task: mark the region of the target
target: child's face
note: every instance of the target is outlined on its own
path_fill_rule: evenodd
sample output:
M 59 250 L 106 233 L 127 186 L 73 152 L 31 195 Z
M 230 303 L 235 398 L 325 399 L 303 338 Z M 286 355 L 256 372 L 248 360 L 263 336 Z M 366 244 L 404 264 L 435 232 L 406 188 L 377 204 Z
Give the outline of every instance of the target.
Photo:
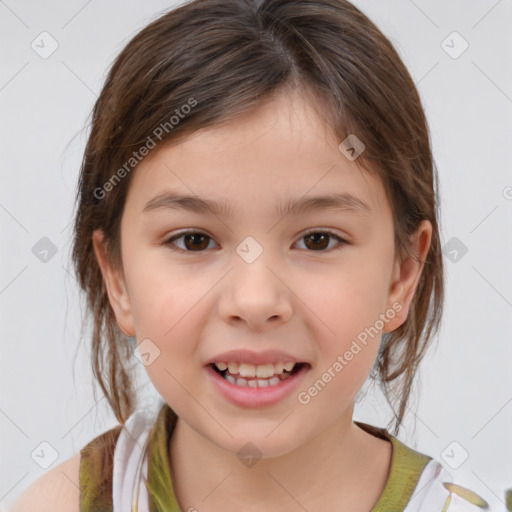
M 145 368 L 156 389 L 187 425 L 220 446 L 235 453 L 250 439 L 265 456 L 283 454 L 314 438 L 327 428 L 351 425 L 353 401 L 374 364 L 382 333 L 392 331 L 404 322 L 421 267 L 410 260 L 399 267 L 394 261 L 394 235 L 391 208 L 380 181 L 345 157 L 311 105 L 320 112 L 321 104 L 294 94 L 266 104 L 250 116 L 194 134 L 194 138 L 156 152 L 138 165 L 130 187 L 121 224 L 123 278 L 107 267 L 98 254 L 118 323 L 124 332 L 142 342 L 149 363 Z M 275 403 L 258 406 L 235 403 L 221 393 L 206 363 L 235 348 L 257 353 L 269 350 L 281 351 L 297 361 L 309 363 L 308 370 L 295 379 L 290 392 Z M 275 213 L 282 201 L 349 193 L 368 205 L 369 209 L 323 209 L 294 214 Z M 233 216 L 160 207 L 144 211 L 146 204 L 159 195 L 168 192 L 229 204 Z M 430 223 L 426 222 L 417 247 L 423 260 L 430 241 Z M 187 229 L 198 231 L 210 238 L 182 237 L 167 245 L 166 241 Z M 327 230 L 348 241 L 348 245 L 320 235 Z M 254 396 L 258 389 L 240 388 Z M 317 236 L 304 237 L 312 229 Z M 223 386 L 235 386 L 222 379 Z

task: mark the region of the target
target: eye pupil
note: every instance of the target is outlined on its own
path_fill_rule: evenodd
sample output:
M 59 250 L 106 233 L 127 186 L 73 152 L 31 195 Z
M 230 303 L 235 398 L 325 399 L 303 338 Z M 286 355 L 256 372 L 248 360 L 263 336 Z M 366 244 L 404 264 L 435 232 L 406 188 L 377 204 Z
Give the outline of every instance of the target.
M 314 250 L 318 250 L 325 249 L 328 245 L 328 240 L 328 239 L 330 235 L 323 233 L 314 233 L 305 236 L 306 241 L 307 240 L 313 240 L 313 247 L 309 247 L 309 244 L 306 243 L 306 246 L 308 246 L 308 248 L 312 248 Z M 315 245 L 320 242 L 321 247 L 319 247 Z M 327 243 L 321 243 L 323 242 L 327 242 Z
M 186 245 L 187 249 L 195 248 L 198 249 L 203 249 L 207 247 L 208 245 L 206 238 L 207 239 L 208 237 L 202 234 L 198 233 L 194 233 L 192 234 L 188 234 L 184 236 L 185 247 Z M 201 240 L 202 238 L 203 243 L 199 247 L 198 245 L 194 245 L 197 241 L 197 239 Z M 190 241 L 193 241 L 193 245 L 191 247 L 189 244 Z M 206 241 L 206 245 L 204 242 Z

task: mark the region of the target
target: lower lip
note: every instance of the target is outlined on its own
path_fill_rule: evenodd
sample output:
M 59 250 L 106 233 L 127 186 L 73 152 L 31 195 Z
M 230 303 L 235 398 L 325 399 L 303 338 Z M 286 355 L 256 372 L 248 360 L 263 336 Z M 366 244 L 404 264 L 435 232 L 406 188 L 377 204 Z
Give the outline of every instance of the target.
M 278 384 L 271 386 L 253 388 L 246 386 L 240 386 L 231 383 L 225 379 L 209 365 L 205 366 L 206 373 L 210 376 L 215 387 L 228 401 L 238 406 L 248 408 L 260 408 L 274 405 L 289 396 L 300 384 L 309 370 L 309 365 L 305 364 L 297 372 Z

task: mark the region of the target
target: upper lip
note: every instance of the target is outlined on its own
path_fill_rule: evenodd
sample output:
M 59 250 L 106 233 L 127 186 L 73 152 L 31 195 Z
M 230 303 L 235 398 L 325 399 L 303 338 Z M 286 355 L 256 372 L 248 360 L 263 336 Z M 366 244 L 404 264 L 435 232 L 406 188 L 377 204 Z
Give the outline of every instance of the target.
M 218 362 L 232 362 L 245 363 L 259 365 L 282 362 L 284 363 L 289 362 L 302 363 L 307 362 L 303 359 L 300 359 L 296 357 L 277 350 L 267 350 L 256 352 L 246 349 L 234 349 L 222 353 L 215 356 L 206 361 L 205 365 L 207 365 Z

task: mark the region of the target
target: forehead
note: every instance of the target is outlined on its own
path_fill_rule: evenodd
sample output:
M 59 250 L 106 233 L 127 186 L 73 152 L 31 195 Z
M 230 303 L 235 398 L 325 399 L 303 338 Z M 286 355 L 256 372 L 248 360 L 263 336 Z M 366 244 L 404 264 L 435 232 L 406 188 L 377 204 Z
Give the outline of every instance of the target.
M 279 213 L 290 199 L 329 194 L 342 194 L 349 195 L 367 204 L 374 215 L 390 214 L 390 209 L 380 179 L 366 170 L 355 161 L 350 161 L 338 149 L 339 142 L 329 124 L 325 107 L 316 96 L 294 91 L 278 96 L 261 104 L 255 111 L 230 121 L 199 130 L 181 142 L 156 149 L 136 167 L 126 203 L 141 212 L 151 200 L 169 190 L 182 195 L 214 199 L 224 203 L 226 212 L 241 212 L 246 208 Z

